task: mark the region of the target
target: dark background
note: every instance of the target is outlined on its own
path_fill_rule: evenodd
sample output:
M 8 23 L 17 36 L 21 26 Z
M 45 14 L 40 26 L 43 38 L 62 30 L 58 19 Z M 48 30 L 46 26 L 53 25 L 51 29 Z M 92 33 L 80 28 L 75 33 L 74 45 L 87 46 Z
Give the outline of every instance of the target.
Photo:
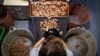
M 99 34 L 100 36 L 100 0 L 71 0 L 71 4 L 82 4 L 88 8 L 90 12 L 90 19 L 89 23 L 86 24 L 85 27 L 87 29 L 91 32 L 92 32 L 95 37 L 97 41 L 97 48 L 98 50 L 96 56 L 100 56 L 100 43 L 99 45 L 100 40 L 98 39 L 100 39 Z M 29 27 L 31 26 L 30 21 L 31 20 L 15 20 L 15 27 L 19 28 L 17 27 L 24 28 L 22 27 L 29 29 L 31 29 Z M 3 0 L 0 0 L 0 4 L 4 3 L 3 2 Z

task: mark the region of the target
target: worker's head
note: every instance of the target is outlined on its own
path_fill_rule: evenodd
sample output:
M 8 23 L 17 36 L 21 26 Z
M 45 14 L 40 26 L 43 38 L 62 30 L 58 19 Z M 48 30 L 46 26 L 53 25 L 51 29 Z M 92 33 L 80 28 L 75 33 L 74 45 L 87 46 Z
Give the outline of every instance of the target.
M 47 39 L 49 41 L 43 44 L 43 46 L 41 48 L 39 52 L 39 56 L 67 56 L 66 51 L 64 50 L 62 43 L 60 41 L 57 41 L 60 40 L 60 38 L 59 39 L 58 38 L 49 38 L 49 39 Z M 57 39 L 58 39 L 58 40 Z

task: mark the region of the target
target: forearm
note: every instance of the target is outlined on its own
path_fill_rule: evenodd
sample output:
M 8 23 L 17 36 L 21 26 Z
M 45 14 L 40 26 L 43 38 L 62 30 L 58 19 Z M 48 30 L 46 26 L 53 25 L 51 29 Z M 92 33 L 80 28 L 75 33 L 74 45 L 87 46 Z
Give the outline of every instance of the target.
M 66 49 L 68 48 L 66 44 L 66 43 L 63 42 L 63 46 L 65 50 Z
M 62 40 L 64 50 L 65 49 L 69 48 L 68 47 L 66 43 Z
M 34 44 L 33 48 L 37 48 L 38 47 L 44 42 L 45 38 L 43 36 L 39 41 Z

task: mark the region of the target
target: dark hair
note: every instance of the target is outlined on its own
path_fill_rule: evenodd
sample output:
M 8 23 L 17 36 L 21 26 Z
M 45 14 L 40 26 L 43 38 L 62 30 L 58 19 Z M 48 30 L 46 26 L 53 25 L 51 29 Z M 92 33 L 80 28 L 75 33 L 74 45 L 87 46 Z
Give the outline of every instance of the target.
M 63 47 L 63 45 L 59 42 L 53 42 L 47 41 L 49 42 L 44 43 L 41 48 L 39 52 L 39 55 L 37 56 L 67 56 L 66 52 Z M 52 39 L 54 39 L 53 37 Z M 50 39 L 50 38 L 49 37 L 49 39 Z

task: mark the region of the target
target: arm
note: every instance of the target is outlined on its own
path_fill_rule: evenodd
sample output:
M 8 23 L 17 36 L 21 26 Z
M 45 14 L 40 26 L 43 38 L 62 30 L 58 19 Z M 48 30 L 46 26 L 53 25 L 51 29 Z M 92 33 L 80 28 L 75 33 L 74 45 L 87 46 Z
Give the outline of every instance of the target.
M 29 56 L 38 56 L 39 48 L 40 45 L 44 42 L 45 38 L 43 36 L 39 41 L 34 44 L 33 48 L 30 52 Z
M 66 50 L 68 47 L 66 43 L 62 40 L 63 48 Z
M 63 41 L 63 46 L 66 51 L 67 55 L 68 56 L 74 56 L 73 52 L 68 48 L 67 44 Z
M 45 38 L 43 36 L 39 41 L 34 44 L 33 48 L 37 48 L 38 47 L 44 42 Z
M 63 46 L 65 50 L 66 49 L 68 48 L 66 44 L 66 43 L 63 42 Z

